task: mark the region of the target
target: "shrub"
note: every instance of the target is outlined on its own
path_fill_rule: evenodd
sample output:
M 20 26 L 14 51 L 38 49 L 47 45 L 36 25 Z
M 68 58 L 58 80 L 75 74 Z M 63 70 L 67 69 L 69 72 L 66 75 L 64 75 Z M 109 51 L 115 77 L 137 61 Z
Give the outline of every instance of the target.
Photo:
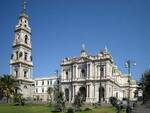
M 116 106 L 117 102 L 117 98 L 115 97 L 110 97 L 109 100 L 112 105 L 112 106 Z
M 69 107 L 66 113 L 74 113 L 74 109 L 70 107 L 70 109 Z
M 93 109 L 87 108 L 85 108 L 84 111 L 91 111 Z
M 24 99 L 21 93 L 16 93 L 18 94 L 14 94 L 14 102 L 16 106 L 20 105 L 24 106 L 26 99 L 25 101 L 25 97 Z
M 73 104 L 75 108 L 75 111 L 81 111 L 81 107 L 83 103 L 82 96 L 81 98 L 81 93 L 79 91 L 76 96 L 75 94 L 74 104 L 73 102 Z

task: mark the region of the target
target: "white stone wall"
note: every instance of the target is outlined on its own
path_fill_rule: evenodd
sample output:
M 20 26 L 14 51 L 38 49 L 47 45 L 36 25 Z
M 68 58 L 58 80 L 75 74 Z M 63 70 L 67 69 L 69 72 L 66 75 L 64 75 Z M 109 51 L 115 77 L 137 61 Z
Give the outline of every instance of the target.
M 38 95 L 40 100 L 41 98 L 44 103 L 45 100 L 45 102 L 49 101 L 47 100 L 50 99 L 50 98 L 47 92 L 48 87 L 50 87 L 54 88 L 54 86 L 56 83 L 57 77 L 56 76 L 45 78 L 35 78 L 34 83 L 35 84 L 34 93 L 33 95 L 35 99 L 36 99 Z M 48 83 L 49 80 L 49 85 Z M 43 83 L 45 84 L 42 84 Z

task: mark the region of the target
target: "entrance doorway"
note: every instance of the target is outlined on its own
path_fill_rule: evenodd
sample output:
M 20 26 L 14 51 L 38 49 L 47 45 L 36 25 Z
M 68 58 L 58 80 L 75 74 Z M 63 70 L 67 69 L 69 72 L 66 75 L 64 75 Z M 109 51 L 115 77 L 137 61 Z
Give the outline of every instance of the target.
M 79 91 L 83 99 L 83 101 L 86 101 L 86 88 L 84 87 L 80 87 Z

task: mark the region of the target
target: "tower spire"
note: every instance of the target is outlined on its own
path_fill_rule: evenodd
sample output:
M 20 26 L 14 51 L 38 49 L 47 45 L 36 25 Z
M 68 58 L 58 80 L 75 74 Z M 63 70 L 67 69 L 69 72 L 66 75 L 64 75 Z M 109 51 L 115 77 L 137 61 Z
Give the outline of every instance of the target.
M 22 9 L 22 13 L 21 11 L 20 17 L 24 17 L 28 18 L 28 16 L 26 12 L 26 7 L 27 3 L 26 0 L 23 0 Z
M 82 47 L 82 51 L 85 51 L 85 44 L 83 42 Z
M 23 12 L 26 12 L 26 6 L 27 2 L 24 0 L 23 3 Z

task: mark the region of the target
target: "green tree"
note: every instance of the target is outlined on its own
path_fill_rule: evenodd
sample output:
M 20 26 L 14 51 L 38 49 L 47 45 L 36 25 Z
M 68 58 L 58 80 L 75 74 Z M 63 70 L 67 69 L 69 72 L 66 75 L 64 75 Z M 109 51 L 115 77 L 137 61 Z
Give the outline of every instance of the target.
M 25 103 L 25 98 L 22 97 L 24 96 L 20 93 L 15 93 L 14 96 L 14 103 L 17 105 L 21 104 L 22 105 L 26 104 Z
M 0 89 L 2 93 L 3 96 L 6 97 L 6 102 L 8 103 L 9 98 L 13 95 L 14 95 L 16 90 L 20 88 L 18 87 L 17 83 L 13 77 L 14 76 L 8 75 L 3 75 L 0 79 Z
M 54 110 L 57 111 L 61 112 L 65 110 L 65 106 L 64 93 L 61 91 L 60 91 L 59 87 L 55 87 L 54 90 L 54 99 L 55 103 L 54 106 Z
M 52 102 L 52 98 L 53 88 L 52 87 L 48 87 L 47 92 L 49 94 L 50 98 L 50 105 Z
M 3 95 L 3 90 L 4 84 L 1 78 L 3 77 L 0 77 L 0 100 L 3 98 L 4 94 Z
M 75 94 L 74 103 L 73 104 L 75 108 L 75 111 L 80 111 L 83 103 L 83 99 L 84 101 L 82 94 L 81 96 L 81 92 L 78 92 L 76 96 Z
M 142 75 L 142 77 L 140 81 L 141 83 L 141 88 L 142 86 L 144 100 L 147 99 L 149 99 L 150 97 L 149 98 L 150 92 L 150 70 L 146 70 Z

